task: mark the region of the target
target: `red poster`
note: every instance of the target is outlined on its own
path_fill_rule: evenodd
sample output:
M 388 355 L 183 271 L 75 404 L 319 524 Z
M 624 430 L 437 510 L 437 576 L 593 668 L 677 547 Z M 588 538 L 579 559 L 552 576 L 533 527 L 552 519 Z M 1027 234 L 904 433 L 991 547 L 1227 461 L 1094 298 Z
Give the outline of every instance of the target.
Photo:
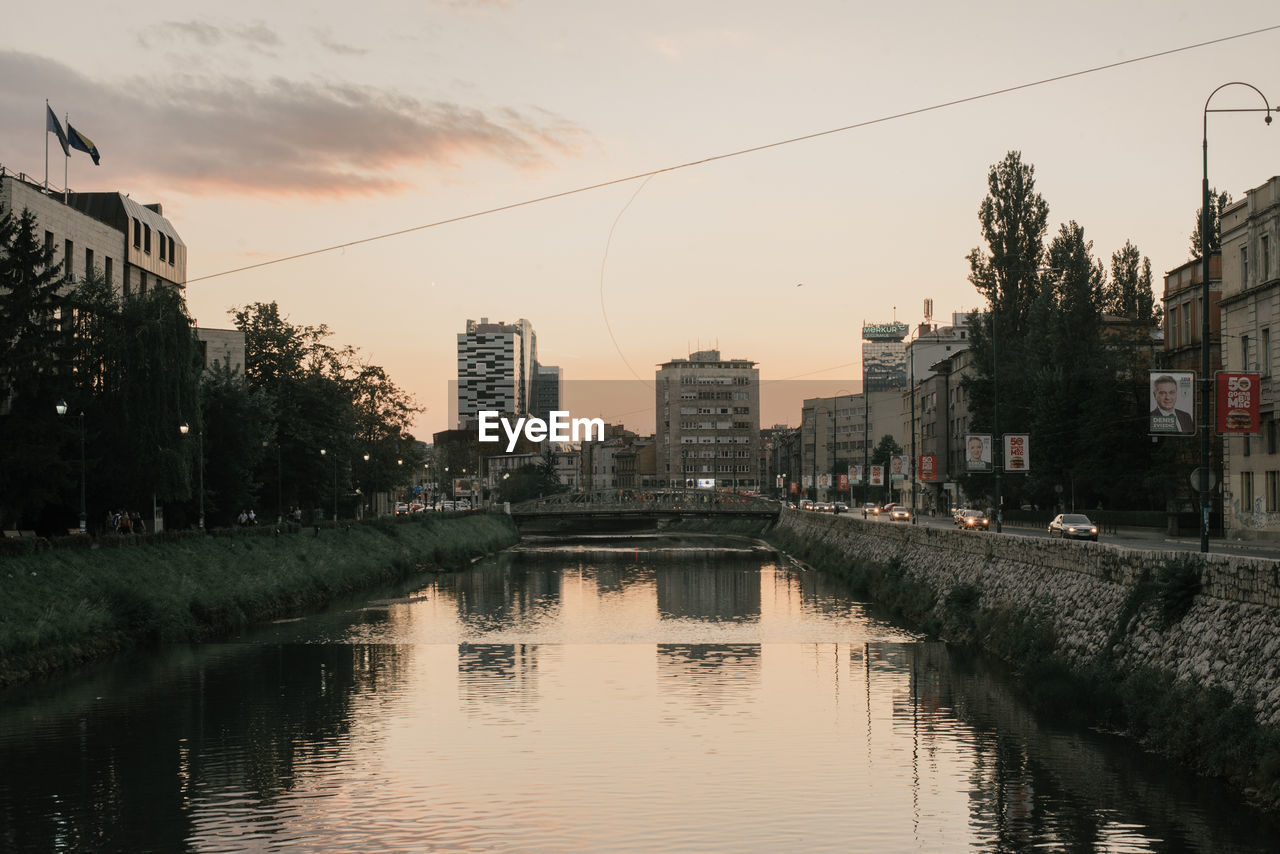
M 849 490 L 849 482 L 848 473 L 838 475 L 838 490 Z
M 919 457 L 918 465 L 919 479 L 922 481 L 933 482 L 937 480 L 937 456 L 933 454 L 924 454 Z
M 1236 435 L 1256 434 L 1260 432 L 1260 403 L 1261 389 L 1260 374 L 1254 373 L 1220 371 L 1216 375 L 1216 429 L 1219 434 Z
M 789 490 L 790 494 L 794 495 L 798 493 L 798 483 L 793 481 L 789 483 Z

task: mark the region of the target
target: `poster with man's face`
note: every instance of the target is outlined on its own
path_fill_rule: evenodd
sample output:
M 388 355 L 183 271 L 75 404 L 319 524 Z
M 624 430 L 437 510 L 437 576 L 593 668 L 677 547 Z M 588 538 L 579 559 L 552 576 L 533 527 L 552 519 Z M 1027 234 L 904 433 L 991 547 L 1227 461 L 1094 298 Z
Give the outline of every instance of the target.
M 1150 375 L 1150 410 L 1149 433 L 1153 435 L 1179 435 L 1190 436 L 1196 434 L 1194 385 L 1195 377 L 1194 372 L 1152 371 Z
M 965 469 L 970 472 L 983 471 L 990 471 L 992 467 L 991 438 L 990 434 L 967 434 L 965 445 Z

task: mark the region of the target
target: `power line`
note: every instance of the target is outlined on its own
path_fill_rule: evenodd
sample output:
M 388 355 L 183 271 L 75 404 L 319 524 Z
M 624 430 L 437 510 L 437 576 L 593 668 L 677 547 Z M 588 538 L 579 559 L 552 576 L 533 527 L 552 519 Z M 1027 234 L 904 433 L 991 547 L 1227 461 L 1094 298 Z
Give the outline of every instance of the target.
M 843 126 L 750 147 L 538 197 L 308 251 L 189 279 L 186 284 L 203 281 L 308 257 L 520 208 L 706 164 L 910 117 L 1116 68 L 1236 40 L 1280 29 L 1280 24 L 1245 32 L 1054 76 Z

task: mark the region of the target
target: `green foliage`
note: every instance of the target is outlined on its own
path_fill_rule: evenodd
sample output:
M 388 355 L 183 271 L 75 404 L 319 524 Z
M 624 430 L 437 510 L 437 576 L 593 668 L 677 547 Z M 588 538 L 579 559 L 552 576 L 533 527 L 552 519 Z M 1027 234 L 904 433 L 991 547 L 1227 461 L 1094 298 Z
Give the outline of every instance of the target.
M 1209 195 L 1209 210 L 1210 228 L 1208 246 L 1210 254 L 1221 251 L 1221 212 L 1233 202 L 1230 192 L 1224 191 L 1220 192 L 1215 188 L 1210 188 Z M 1198 259 L 1202 257 L 1201 240 L 1203 205 L 1197 208 L 1194 227 L 1189 237 L 1190 259 Z
M 876 445 L 872 452 L 870 462 L 874 465 L 888 465 L 891 457 L 901 455 L 903 450 L 891 434 L 885 434 Z

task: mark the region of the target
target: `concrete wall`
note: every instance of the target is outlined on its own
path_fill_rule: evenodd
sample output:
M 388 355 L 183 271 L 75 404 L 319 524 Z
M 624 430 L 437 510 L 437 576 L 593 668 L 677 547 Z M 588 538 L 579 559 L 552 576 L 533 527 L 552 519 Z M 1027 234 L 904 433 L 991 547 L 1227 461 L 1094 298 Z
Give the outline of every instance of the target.
M 1223 687 L 1241 702 L 1253 707 L 1259 723 L 1280 726 L 1280 564 L 1269 560 L 1199 553 L 1135 550 L 1097 543 L 1054 540 L 867 521 L 858 518 L 785 510 L 779 525 L 807 540 L 835 546 L 853 562 L 900 563 L 903 572 L 935 588 L 941 601 L 957 585 L 971 585 L 981 592 L 978 607 L 984 610 L 1007 608 L 1044 617 L 1053 627 L 1059 656 L 1073 665 L 1084 665 L 1100 657 L 1115 632 L 1126 601 L 1144 570 L 1154 574 L 1172 558 L 1202 561 L 1202 588 L 1181 620 L 1166 628 L 1154 608 L 1146 608 L 1122 636 L 1115 651 L 1121 665 L 1149 666 L 1192 684 Z

